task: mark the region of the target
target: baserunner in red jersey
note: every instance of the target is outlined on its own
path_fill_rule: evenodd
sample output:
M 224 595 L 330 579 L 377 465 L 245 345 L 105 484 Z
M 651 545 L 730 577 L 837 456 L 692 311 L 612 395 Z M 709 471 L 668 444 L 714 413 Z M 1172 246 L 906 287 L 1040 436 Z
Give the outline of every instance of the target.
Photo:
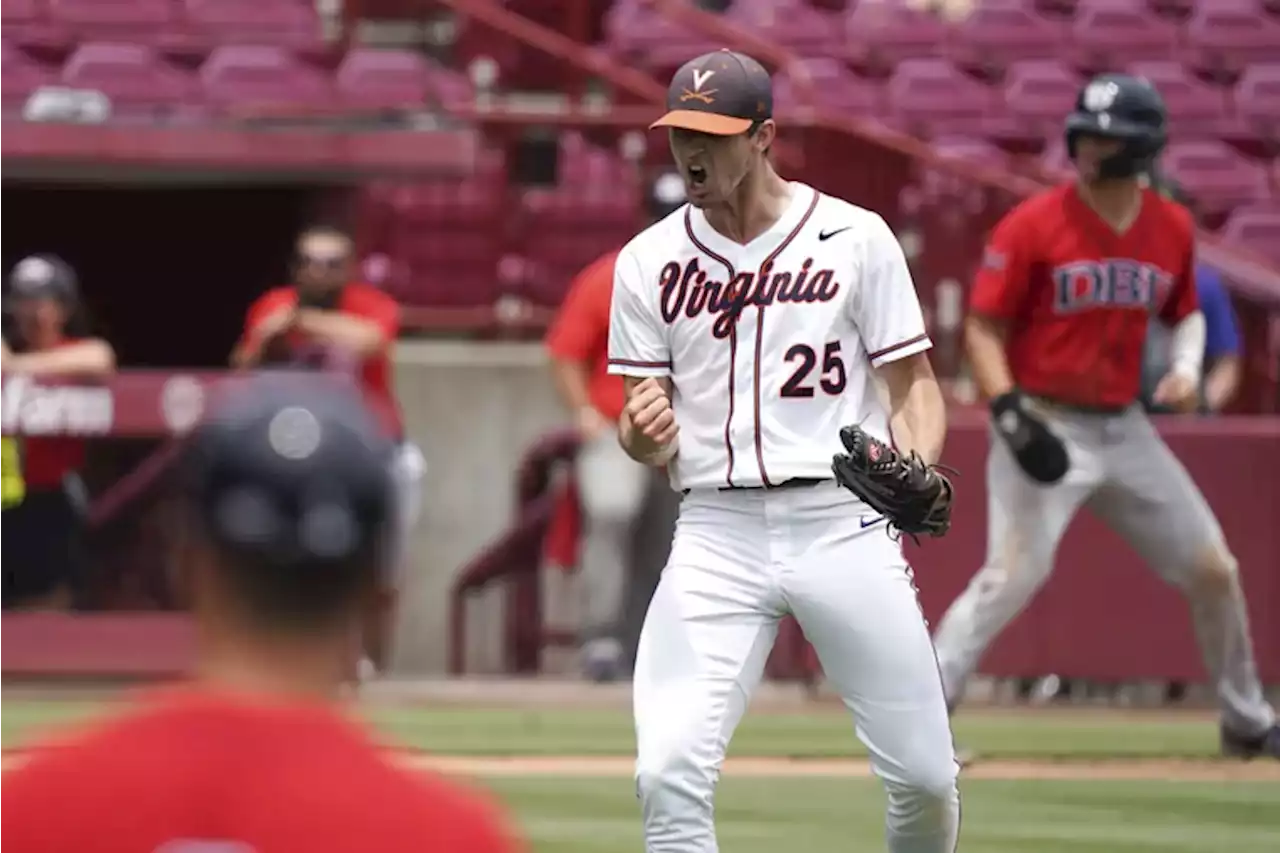
M 988 553 L 986 562 L 942 620 L 934 639 L 947 695 L 953 708 L 986 646 L 1027 604 L 1050 573 L 1060 538 L 1078 509 L 1086 503 L 1187 597 L 1204 660 L 1219 695 L 1222 749 L 1227 755 L 1280 757 L 1280 729 L 1258 681 L 1236 561 L 1205 498 L 1137 405 L 1145 334 L 1152 314 L 1172 328 L 1171 370 L 1158 384 L 1155 401 L 1179 410 L 1192 411 L 1198 402 L 1206 331 L 1194 283 L 1194 227 L 1189 211 L 1141 183 L 1166 142 L 1166 107 L 1148 81 L 1115 74 L 1098 77 L 1083 89 L 1067 122 L 1066 139 L 1080 179 L 1041 193 L 1012 210 L 995 229 L 973 289 L 966 345 L 976 380 L 990 403 L 994 438 L 988 462 Z
M 335 702 L 359 649 L 355 640 L 386 566 L 396 505 L 391 465 L 396 446 L 356 392 L 314 377 L 253 379 L 195 432 L 182 460 L 182 501 L 194 537 L 182 559 L 202 647 L 196 679 L 190 685 L 157 694 L 117 718 L 100 723 L 56 746 L 42 748 L 3 781 L 3 845 L 8 852 L 89 851 L 108 853 L 508 853 L 519 849 L 499 812 L 483 798 L 441 778 L 402 769 Z

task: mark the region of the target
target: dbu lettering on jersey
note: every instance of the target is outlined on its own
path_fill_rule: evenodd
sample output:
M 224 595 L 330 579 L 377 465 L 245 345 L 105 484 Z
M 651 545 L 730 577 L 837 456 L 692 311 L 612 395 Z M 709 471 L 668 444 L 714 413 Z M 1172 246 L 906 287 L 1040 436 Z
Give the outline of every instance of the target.
M 1127 259 L 1109 259 L 1098 261 L 1078 261 L 1056 267 L 1050 272 L 1054 285 L 1054 313 L 1065 314 L 1100 307 L 1158 309 L 1172 291 L 1174 275 L 1156 266 Z
M 776 303 L 816 303 L 833 301 L 840 291 L 840 284 L 835 280 L 833 269 L 813 270 L 814 258 L 804 258 L 798 273 L 773 272 L 773 264 L 766 262 L 758 273 L 744 272 L 736 274 L 728 283 L 709 279 L 695 256 L 682 266 L 673 260 L 662 268 L 659 277 L 662 319 L 670 326 L 683 314 L 691 320 L 705 312 L 717 316 L 712 328 L 713 337 L 720 339 L 727 338 L 742 309 L 748 305 L 767 306 Z

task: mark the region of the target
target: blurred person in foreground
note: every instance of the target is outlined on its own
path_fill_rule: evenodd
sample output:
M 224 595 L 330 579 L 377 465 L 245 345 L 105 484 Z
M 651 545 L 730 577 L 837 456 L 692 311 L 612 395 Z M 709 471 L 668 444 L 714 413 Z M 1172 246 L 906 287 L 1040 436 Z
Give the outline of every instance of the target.
M 81 565 L 80 544 L 87 494 L 80 476 L 85 454 L 84 439 L 54 434 L 18 436 L 8 448 L 6 483 L 22 482 L 22 488 L 3 509 L 3 608 L 60 609 L 72 605 Z M 54 378 L 98 380 L 115 372 L 116 356 L 109 342 L 91 335 L 75 271 L 64 261 L 54 255 L 33 255 L 19 262 L 9 274 L 4 310 L 9 314 L 3 351 L 5 426 L 21 425 L 33 379 Z
M 643 615 L 667 558 L 679 502 L 663 471 L 638 464 L 627 456 L 616 439 L 617 422 L 624 406 L 624 379 L 608 372 L 607 344 L 615 262 L 619 249 L 612 250 L 584 268 L 573 281 L 546 339 L 555 385 L 566 407 L 572 412 L 583 443 L 577 459 L 577 487 L 582 516 L 580 569 L 583 621 L 581 653 L 584 674 L 593 681 L 610 682 L 624 675 L 634 652 Z M 651 223 L 659 221 L 686 203 L 683 181 L 677 173 L 665 173 L 650 184 L 646 197 L 646 212 Z
M 258 377 L 235 389 L 191 435 L 179 458 L 179 502 L 187 532 L 181 564 L 189 590 L 201 648 L 193 682 L 149 695 L 132 709 L 34 753 L 3 783 L 3 844 L 13 851 L 227 851 L 337 853 L 425 853 L 429 851 L 496 853 L 520 849 L 499 813 L 482 798 L 433 775 L 396 768 L 383 747 L 349 719 L 338 700 L 354 653 L 351 641 L 379 587 L 396 521 L 397 497 L 389 462 L 396 449 L 356 393 L 326 377 Z
M 389 436 L 399 444 L 391 465 L 400 491 L 400 510 L 392 563 L 402 571 L 409 537 L 420 513 L 425 461 L 419 447 L 406 439 L 394 385 L 391 352 L 399 333 L 399 306 L 393 298 L 369 284 L 356 280 L 353 242 L 345 232 L 329 226 L 311 226 L 298 237 L 292 284 L 272 289 L 257 299 L 248 310 L 243 334 L 232 353 L 232 365 L 241 368 L 303 364 L 354 367 L 367 401 Z M 388 666 L 396 595 L 396 577 L 390 577 L 365 640 L 367 657 L 361 662 L 361 675 L 366 678 Z
M 1242 350 L 1238 321 L 1230 296 L 1217 270 L 1201 261 L 1195 265 L 1195 285 L 1200 307 L 1205 319 L 1204 373 L 1199 387 L 1197 411 L 1201 414 L 1215 414 L 1223 412 L 1238 393 L 1243 375 Z M 1148 411 L 1154 413 L 1175 413 L 1177 409 L 1155 401 L 1154 394 L 1160 380 L 1170 370 L 1172 337 L 1169 327 L 1153 319 L 1149 327 L 1143 359 L 1142 401 Z M 1145 181 L 1165 196 L 1189 208 L 1190 199 L 1179 185 L 1156 173 Z

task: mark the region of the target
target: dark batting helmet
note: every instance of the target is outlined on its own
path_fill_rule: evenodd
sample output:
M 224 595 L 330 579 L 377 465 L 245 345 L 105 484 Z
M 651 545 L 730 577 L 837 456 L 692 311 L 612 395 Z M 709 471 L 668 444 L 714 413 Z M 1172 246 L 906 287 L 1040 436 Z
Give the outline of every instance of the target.
M 1101 162 L 1097 177 L 1105 179 L 1128 178 L 1147 172 L 1167 141 L 1167 111 L 1162 97 L 1147 80 L 1123 74 L 1104 74 L 1093 79 L 1080 91 L 1074 110 L 1066 121 L 1066 142 L 1069 155 L 1075 160 L 1077 139 L 1083 135 L 1122 140 L 1124 144 L 1121 150 Z

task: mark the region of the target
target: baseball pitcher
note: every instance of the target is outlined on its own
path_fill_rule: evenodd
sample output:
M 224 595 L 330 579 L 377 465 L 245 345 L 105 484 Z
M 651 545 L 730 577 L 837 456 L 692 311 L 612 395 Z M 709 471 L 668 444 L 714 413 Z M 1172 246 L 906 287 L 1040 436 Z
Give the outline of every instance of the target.
M 1038 194 L 1011 211 L 995 230 L 973 288 L 966 346 L 978 384 L 990 400 L 994 437 L 988 462 L 989 550 L 986 562 L 940 623 L 935 640 L 947 695 L 954 706 L 984 649 L 1025 605 L 1048 576 L 1060 537 L 1081 505 L 1088 505 L 1187 597 L 1203 656 L 1220 699 L 1222 749 L 1227 755 L 1280 757 L 1280 730 L 1259 686 L 1236 564 L 1211 509 L 1181 464 L 1160 438 L 1138 404 L 1143 343 L 1151 314 L 1171 328 L 1171 368 L 1154 389 L 1155 403 L 1186 412 L 1198 405 L 1206 331 L 1194 284 L 1194 227 L 1188 210 L 1139 183 L 1166 142 L 1166 111 L 1161 97 L 1147 81 L 1124 75 L 1103 75 L 1085 86 L 1067 123 L 1066 138 L 1080 180 Z
M 672 552 L 644 622 L 634 675 L 634 711 L 638 745 L 637 784 L 649 853 L 716 852 L 712 795 L 727 745 L 760 678 L 782 617 L 793 613 L 816 649 L 826 674 L 842 695 L 888 794 L 888 843 L 891 853 L 951 853 L 958 836 L 957 766 L 933 651 L 901 545 L 887 530 L 940 535 L 948 526 L 951 486 L 933 466 L 945 441 L 945 407 L 926 354 L 931 345 L 902 249 L 879 215 L 778 176 L 768 157 L 775 134 L 770 76 L 755 60 L 722 50 L 696 58 L 677 71 L 668 93 L 668 112 L 653 126 L 665 128 L 690 202 L 632 239 L 617 258 L 609 338 L 610 370 L 625 377 L 627 400 L 619 427 L 620 443 L 637 461 L 668 465 L 673 486 L 684 494 Z

